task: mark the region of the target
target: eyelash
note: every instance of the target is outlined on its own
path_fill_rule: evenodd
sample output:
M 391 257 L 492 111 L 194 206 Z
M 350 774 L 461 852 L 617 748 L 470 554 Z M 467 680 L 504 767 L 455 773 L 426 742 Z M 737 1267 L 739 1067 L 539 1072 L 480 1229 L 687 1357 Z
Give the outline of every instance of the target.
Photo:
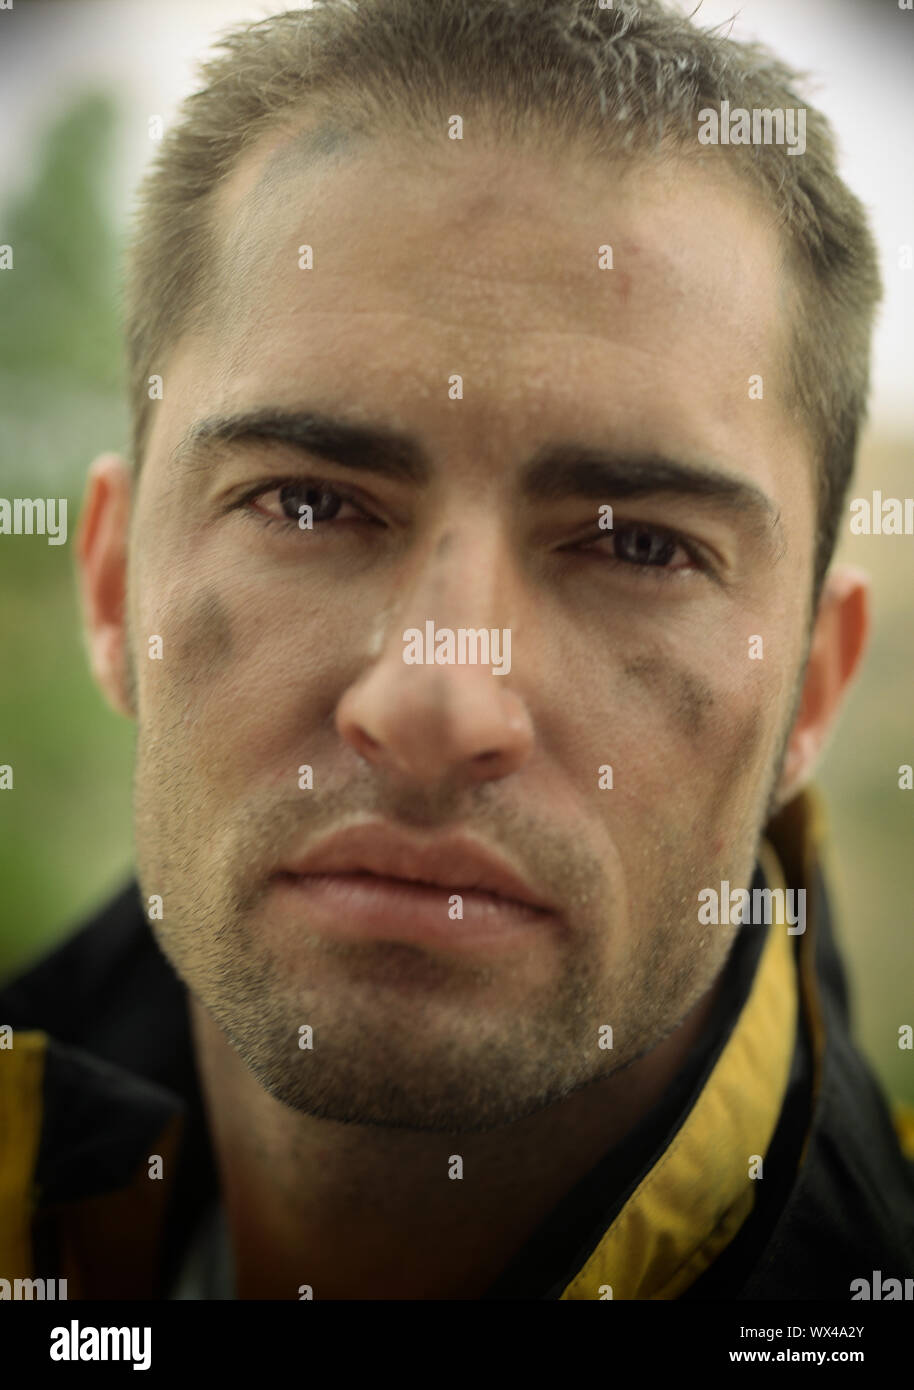
M 267 526 L 277 525 L 284 529 L 299 530 L 298 521 L 286 517 L 280 518 L 250 509 L 247 504 L 258 498 L 279 491 L 288 486 L 294 486 L 302 491 L 315 489 L 333 494 L 343 502 L 354 507 L 362 513 L 361 519 L 369 523 L 373 521 L 355 497 L 343 490 L 320 479 L 312 478 L 291 477 L 282 479 L 271 479 L 268 484 L 261 483 L 247 491 L 233 506 Z M 313 522 L 315 528 L 333 525 L 338 519 L 334 517 L 326 521 Z
M 370 523 L 374 521 L 364 510 L 357 499 L 342 489 L 316 478 L 291 477 L 282 479 L 271 479 L 268 484 L 261 483 L 250 489 L 233 504 L 233 508 L 265 527 L 279 526 L 283 530 L 299 530 L 298 523 L 291 518 L 279 518 L 250 508 L 249 503 L 272 492 L 278 492 L 287 486 L 296 486 L 302 490 L 317 489 L 331 493 L 344 503 L 352 506 L 363 514 L 360 518 L 344 518 L 344 521 L 360 519 Z M 672 542 L 686 554 L 697 572 L 713 577 L 713 567 L 694 543 L 677 531 L 648 523 L 632 521 L 619 526 L 611 534 L 616 535 L 634 529 L 650 530 L 657 536 Z M 647 581 L 673 582 L 692 571 L 687 569 L 671 569 L 665 566 L 641 564 L 594 550 L 602 563 L 623 567 L 630 575 L 642 577 Z M 602 530 L 598 536 L 592 536 L 561 549 L 570 550 L 607 538 L 608 533 Z M 315 528 L 331 526 L 338 520 L 334 517 L 326 521 L 313 522 Z

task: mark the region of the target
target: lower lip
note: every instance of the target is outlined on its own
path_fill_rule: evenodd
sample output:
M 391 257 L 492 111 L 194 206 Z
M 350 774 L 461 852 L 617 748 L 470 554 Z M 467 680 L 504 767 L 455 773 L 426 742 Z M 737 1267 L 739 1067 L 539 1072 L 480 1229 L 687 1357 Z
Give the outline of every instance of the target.
M 558 921 L 553 913 L 487 892 L 413 884 L 400 879 L 357 873 L 295 875 L 284 872 L 273 877 L 274 894 L 307 917 L 307 926 L 322 935 L 345 940 L 386 940 L 436 946 L 452 950 L 476 950 L 517 944 Z M 463 918 L 454 920 L 449 914 L 454 895 L 461 899 Z

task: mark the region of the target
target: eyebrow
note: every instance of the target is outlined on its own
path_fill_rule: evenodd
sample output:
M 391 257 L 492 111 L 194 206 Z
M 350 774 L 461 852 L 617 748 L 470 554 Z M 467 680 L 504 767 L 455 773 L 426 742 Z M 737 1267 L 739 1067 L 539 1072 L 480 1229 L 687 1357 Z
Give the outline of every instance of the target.
M 269 441 L 281 443 L 349 468 L 420 485 L 430 481 L 432 470 L 428 456 L 415 439 L 381 426 L 364 427 L 320 413 L 308 411 L 289 412 L 270 409 L 205 419 L 194 423 L 173 453 L 172 462 L 194 468 L 205 467 L 211 455 L 227 446 L 236 448 Z
M 657 494 L 683 496 L 742 516 L 760 537 L 781 531 L 780 509 L 760 487 L 743 477 L 705 461 L 678 460 L 655 452 L 635 452 L 566 443 L 542 446 L 522 471 L 521 491 L 528 500 L 541 503 L 575 497 L 609 500 L 639 498 Z M 298 449 L 343 467 L 419 486 L 428 483 L 434 473 L 430 456 L 416 438 L 380 425 L 361 425 L 315 411 L 287 411 L 271 408 L 203 419 L 192 425 L 173 453 L 173 462 L 193 470 L 205 468 L 214 454 L 224 448 L 242 448 L 256 443 L 275 442 Z
M 675 459 L 653 452 L 625 452 L 572 445 L 545 448 L 538 452 L 527 469 L 524 490 L 531 499 L 541 502 L 556 501 L 568 495 L 604 500 L 641 498 L 653 495 L 683 496 L 711 507 L 744 517 L 752 531 L 764 538 L 774 533 L 783 538 L 780 509 L 762 489 L 747 479 L 705 461 L 693 462 Z

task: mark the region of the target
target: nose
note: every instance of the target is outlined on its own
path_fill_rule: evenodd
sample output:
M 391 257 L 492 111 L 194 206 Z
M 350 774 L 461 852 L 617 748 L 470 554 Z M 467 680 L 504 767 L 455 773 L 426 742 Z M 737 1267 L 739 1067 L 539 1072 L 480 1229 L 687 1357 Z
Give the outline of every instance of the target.
M 399 602 L 395 601 L 385 623 L 379 655 L 344 692 L 336 711 L 336 727 L 343 740 L 372 765 L 398 779 L 428 784 L 450 781 L 474 783 L 500 779 L 519 769 L 529 759 L 534 742 L 533 719 L 522 693 L 524 662 L 519 663 L 509 619 L 520 611 L 516 585 L 510 575 L 502 541 L 467 533 L 438 546 Z

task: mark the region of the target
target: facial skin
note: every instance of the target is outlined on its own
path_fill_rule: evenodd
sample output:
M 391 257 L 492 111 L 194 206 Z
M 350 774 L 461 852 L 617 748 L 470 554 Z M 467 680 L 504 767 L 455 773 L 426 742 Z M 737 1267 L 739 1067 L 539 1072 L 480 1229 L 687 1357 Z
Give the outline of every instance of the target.
M 824 592 L 801 696 L 816 513 L 809 445 L 779 404 L 786 341 L 778 238 L 751 196 L 716 163 L 642 164 L 627 171 L 469 140 L 420 154 L 391 140 L 300 167 L 275 133 L 248 155 L 223 194 L 224 292 L 206 334 L 184 338 L 161 368 L 165 383 L 135 495 L 122 460 L 105 454 L 93 466 L 79 544 L 93 668 L 113 704 L 137 717 L 136 842 L 141 891 L 164 899 L 155 935 L 190 990 L 197 1044 L 226 1189 L 243 1294 L 293 1297 L 303 1281 L 320 1296 L 359 1296 L 341 1243 L 348 1218 L 370 1296 L 478 1296 L 556 1199 L 652 1106 L 702 1032 L 736 928 L 699 925 L 698 892 L 723 880 L 748 885 L 769 802 L 787 800 L 808 778 L 862 652 L 867 623 L 865 579 L 835 570 Z M 558 906 L 560 926 L 532 932 L 523 951 L 457 952 L 391 942 L 333 942 L 276 907 L 269 876 L 332 830 L 377 817 L 412 833 L 464 829 L 497 850 Z M 320 413 L 412 436 L 429 457 L 426 482 L 386 477 L 266 439 L 178 452 L 197 421 L 261 410 Z M 441 626 L 511 629 L 512 669 L 404 664 L 405 629 Z M 563 444 L 614 458 L 617 483 L 530 499 L 524 484 L 536 451 Z M 663 490 L 630 497 L 625 481 L 658 456 L 748 484 L 768 505 Z M 277 488 L 295 478 L 350 499 L 335 518 L 303 531 L 283 518 Z M 617 558 L 629 523 L 682 535 L 666 569 Z M 447 1155 L 461 1152 L 472 1182 L 446 1182 Z M 598 530 L 600 502 L 613 505 L 614 533 Z M 610 243 L 615 269 L 597 269 L 597 248 Z M 298 1048 L 300 1024 L 313 1026 L 314 1052 Z M 314 767 L 314 789 L 298 789 L 298 768 Z M 297 266 L 303 242 L 314 246 L 314 269 Z M 149 636 L 162 636 L 163 659 L 147 658 Z M 613 1026 L 613 1050 L 598 1048 L 602 1024 Z M 396 1276 L 389 1269 L 390 1231 L 398 1232 Z M 613 790 L 599 789 L 602 765 L 613 766 Z M 748 395 L 755 373 L 765 382 L 762 401 Z M 463 377 L 463 399 L 448 397 L 453 375 Z M 763 660 L 748 657 L 753 636 L 763 638 Z

